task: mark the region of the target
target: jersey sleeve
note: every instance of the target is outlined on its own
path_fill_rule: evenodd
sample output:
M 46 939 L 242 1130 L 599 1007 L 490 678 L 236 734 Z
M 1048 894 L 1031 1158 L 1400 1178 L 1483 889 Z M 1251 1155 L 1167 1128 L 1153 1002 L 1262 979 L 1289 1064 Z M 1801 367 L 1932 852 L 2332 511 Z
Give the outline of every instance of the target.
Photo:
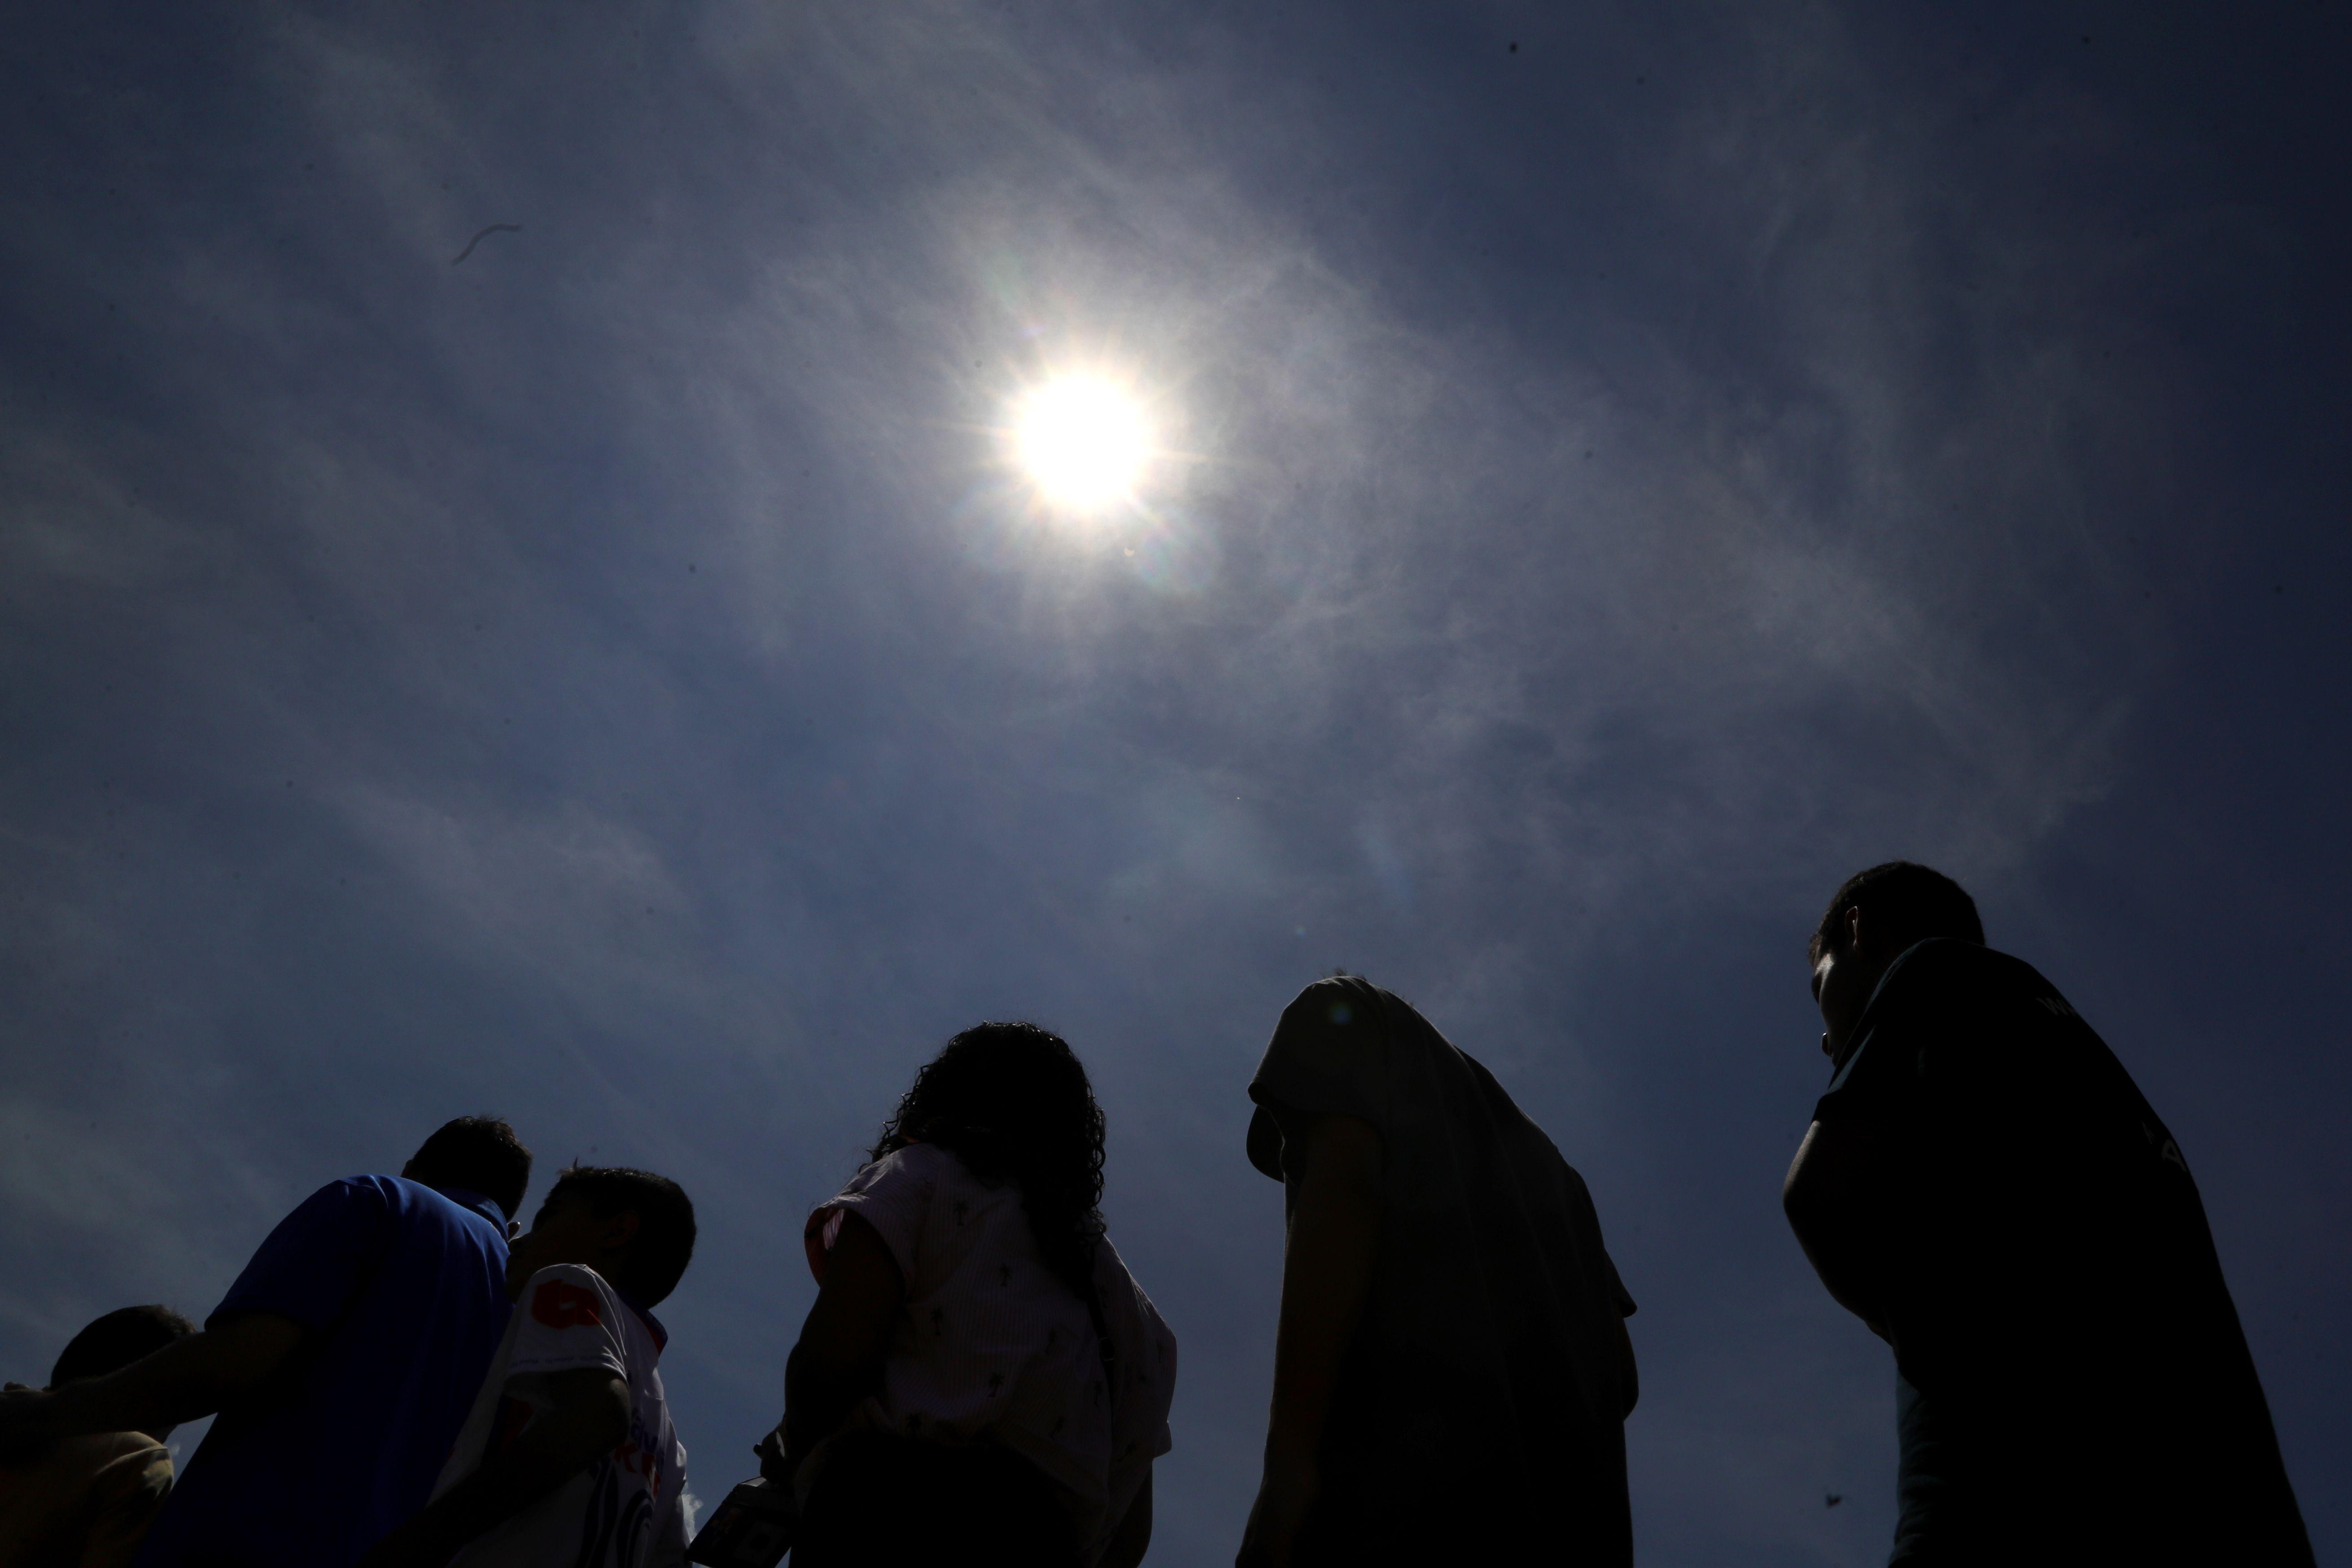
M 856 1212 L 884 1241 L 910 1290 L 919 1276 L 917 1263 L 924 1226 L 936 1189 L 938 1152 L 910 1144 L 865 1166 L 842 1192 L 812 1212 L 805 1232 L 806 1248 L 813 1274 L 821 1286 L 824 1280 L 825 1257 L 838 1235 L 838 1216 L 845 1212 Z
M 316 1331 L 331 1327 L 379 1259 L 385 1245 L 392 1211 L 377 1179 L 362 1176 L 331 1183 L 311 1194 L 273 1229 L 207 1321 L 208 1327 L 238 1313 L 263 1312 L 289 1318 Z
M 157 1444 L 129 1445 L 110 1458 L 92 1479 L 88 1496 L 89 1528 L 80 1555 L 73 1560 L 78 1568 L 128 1568 L 173 1485 L 173 1470 L 168 1451 Z
M 698 1521 L 689 1520 L 687 1503 L 689 1493 L 686 1467 L 687 1456 L 683 1444 L 673 1443 L 672 1479 L 666 1486 L 666 1495 L 657 1505 L 660 1514 L 648 1546 L 646 1568 L 685 1568 L 692 1534 Z M 697 1500 L 697 1510 L 704 1506 Z
M 508 1379 L 577 1369 L 602 1368 L 625 1378 L 629 1374 L 622 1327 L 625 1307 L 596 1272 L 578 1265 L 558 1264 L 540 1270 L 525 1284 L 507 1370 Z

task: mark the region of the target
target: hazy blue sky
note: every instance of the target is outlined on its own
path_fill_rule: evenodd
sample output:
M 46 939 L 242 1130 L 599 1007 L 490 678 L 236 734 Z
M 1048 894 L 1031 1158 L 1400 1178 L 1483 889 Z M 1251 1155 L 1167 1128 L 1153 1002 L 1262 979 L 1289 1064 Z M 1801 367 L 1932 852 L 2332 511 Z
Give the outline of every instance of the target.
M 1587 1176 L 1638 1314 L 1644 1400 L 1628 1427 L 1640 1552 L 1653 1564 L 1863 1564 L 1885 1559 L 1893 1467 L 1889 1356 L 1821 1293 L 1778 1214 L 1778 1181 L 1823 1080 L 1801 946 L 1842 875 L 1895 854 L 1939 864 L 2103 1031 L 2177 1131 L 2199 1176 L 2322 1560 L 2352 1557 L 2352 1154 L 2347 1010 L 2352 440 L 2352 7 L 2298 5 L 676 4 L 10 6 L 0 99 L 0 1373 L 30 1376 L 97 1310 L 159 1297 L 201 1316 L 285 1207 L 337 1174 L 393 1169 L 446 1115 L 503 1112 L 552 1170 L 575 1156 L 676 1174 L 703 1218 L 665 1371 L 702 1498 L 747 1474 L 807 1300 L 801 1216 L 847 1176 L 915 1065 L 962 1024 L 1022 1016 L 1064 1031 L 1090 1064 L 1109 1117 L 1113 1234 L 1183 1346 L 1155 1563 L 1229 1562 L 1255 1481 L 1277 1283 L 1280 1194 L 1242 1159 L 1247 1075 L 1284 1001 L 1339 964 L 1399 990 L 1494 1070 Z M 1022 386 L 1087 363 L 1132 377 L 1166 445 L 1134 508 L 1079 524 L 1039 513 L 1004 462 L 999 426 Z

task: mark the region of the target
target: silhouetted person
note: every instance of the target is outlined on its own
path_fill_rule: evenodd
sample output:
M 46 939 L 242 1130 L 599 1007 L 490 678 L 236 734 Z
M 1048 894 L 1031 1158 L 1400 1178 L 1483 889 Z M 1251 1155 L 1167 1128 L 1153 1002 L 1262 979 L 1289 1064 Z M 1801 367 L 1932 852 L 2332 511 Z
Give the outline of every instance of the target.
M 137 1560 L 142 1568 L 349 1568 L 373 1542 L 425 1502 L 506 1325 L 508 1226 L 528 1184 L 530 1156 L 504 1121 L 466 1117 L 436 1130 L 398 1176 L 362 1175 L 328 1184 L 274 1228 L 200 1331 L 109 1376 L 41 1394 L 12 1394 L 0 1405 L 0 1436 L 151 1429 L 217 1412 L 218 1416 L 156 1521 Z
M 160 1423 L 154 1429 L 89 1433 L 39 1443 L 23 1458 L 0 1464 L 0 1568 L 126 1568 L 172 1487 L 173 1465 L 163 1444 L 173 1427 Z M 166 1307 L 149 1305 L 119 1309 L 90 1322 L 68 1343 L 49 1376 L 47 1388 L 56 1389 L 112 1373 L 193 1332 L 195 1325 Z
M 1927 868 L 1896 861 L 1862 872 L 1838 889 L 1809 948 L 1833 1076 L 1788 1176 L 1783 1200 L 1792 1226 L 1827 1289 L 1894 1348 L 1897 1372 L 1900 1516 L 1892 1562 L 1921 1568 L 1948 1563 L 2310 1564 L 2311 1551 L 2196 1187 L 2178 1144 L 2109 1049 L 2046 980 L 2022 962 L 1987 949 L 1974 903 L 1958 885 Z
M 1287 1236 L 1265 1472 L 1238 1562 L 1243 1568 L 1404 1563 L 1629 1564 L 1633 1558 L 1622 1424 L 1636 1401 L 1636 1371 L 1623 1319 L 1635 1310 L 1607 1254 L 1585 1184 L 1493 1078 L 1401 999 L 1356 977 L 1311 984 L 1286 1010 L 1248 1092 L 1257 1105 L 1247 1140 L 1252 1164 L 1284 1183 Z
M 1062 1039 L 1030 1024 L 983 1024 L 957 1035 L 918 1075 L 856 1178 L 810 1216 L 805 1247 L 821 1289 L 788 1364 L 785 1420 L 760 1447 L 763 1475 L 805 1500 L 793 1568 L 864 1568 L 945 1562 L 978 1568 L 1130 1568 L 1142 1559 L 1151 1531 L 1151 1461 L 1171 1447 L 1167 1421 L 1176 1367 L 1174 1340 L 1105 1236 L 1099 1210 L 1105 1126 L 1082 1066 Z
M 526 1234 L 514 1242 L 508 1269 L 509 1290 L 518 1305 L 428 1507 L 369 1552 L 364 1568 L 668 1568 L 682 1562 L 686 1545 L 686 1452 L 674 1433 L 657 1366 L 668 1335 L 649 1310 L 672 1293 L 690 1260 L 697 1235 L 693 1205 L 675 1181 L 633 1169 L 574 1167 L 562 1173 Z

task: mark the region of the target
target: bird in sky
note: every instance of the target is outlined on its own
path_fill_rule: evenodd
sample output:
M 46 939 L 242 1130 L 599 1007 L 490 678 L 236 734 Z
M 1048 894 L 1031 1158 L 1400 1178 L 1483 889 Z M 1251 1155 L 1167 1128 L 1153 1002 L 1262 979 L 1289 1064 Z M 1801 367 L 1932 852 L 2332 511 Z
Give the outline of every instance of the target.
M 474 236 L 450 264 L 454 267 L 460 264 L 469 257 L 482 239 L 496 232 L 522 232 L 520 224 L 501 223 L 488 226 Z

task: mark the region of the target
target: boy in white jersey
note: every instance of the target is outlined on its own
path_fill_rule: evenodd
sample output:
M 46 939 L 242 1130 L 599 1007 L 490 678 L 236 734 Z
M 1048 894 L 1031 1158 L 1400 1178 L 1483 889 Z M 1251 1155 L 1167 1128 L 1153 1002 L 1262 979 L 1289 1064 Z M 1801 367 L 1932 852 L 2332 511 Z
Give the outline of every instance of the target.
M 683 1507 L 686 1455 L 671 1426 L 656 1363 L 667 1335 L 648 1310 L 672 1291 L 690 1258 L 695 1234 L 692 1205 L 675 1182 L 635 1170 L 576 1167 L 564 1172 L 545 1199 L 530 1232 L 513 1244 L 507 1285 L 518 1307 L 428 1506 L 394 1531 L 364 1561 L 364 1568 L 667 1568 L 682 1563 L 688 1531 Z

